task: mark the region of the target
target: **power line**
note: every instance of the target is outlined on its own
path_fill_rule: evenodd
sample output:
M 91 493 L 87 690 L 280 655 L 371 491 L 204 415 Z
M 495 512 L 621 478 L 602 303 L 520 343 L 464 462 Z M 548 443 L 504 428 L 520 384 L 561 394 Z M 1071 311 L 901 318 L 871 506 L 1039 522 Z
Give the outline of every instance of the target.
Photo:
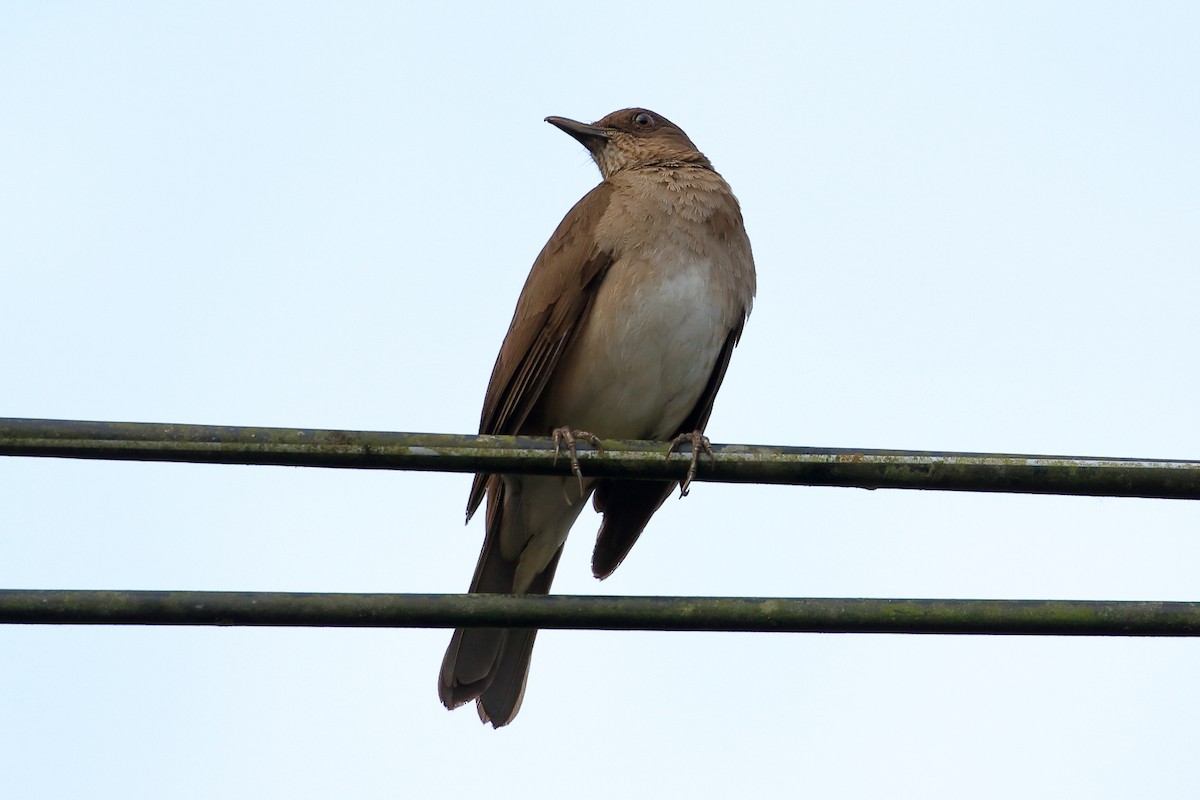
M 371 628 L 526 627 L 556 629 L 691 631 L 1125 636 L 1200 636 L 1200 603 L 1112 601 L 673 597 L 538 596 L 170 591 L 0 590 L 0 623 L 16 624 L 360 627 Z
M 215 426 L 126 422 L 97 422 L 0 418 L 0 455 L 97 459 L 431 471 L 566 474 L 567 458 L 556 458 L 549 438 Z M 696 481 L 972 491 L 1184 499 L 1200 499 L 1200 461 L 955 452 L 798 447 L 768 445 L 714 444 L 714 458 L 701 457 Z M 606 478 L 674 479 L 684 476 L 690 457 L 686 452 L 664 459 L 665 447 L 660 442 L 606 440 L 601 453 L 581 443 L 579 457 L 585 475 Z

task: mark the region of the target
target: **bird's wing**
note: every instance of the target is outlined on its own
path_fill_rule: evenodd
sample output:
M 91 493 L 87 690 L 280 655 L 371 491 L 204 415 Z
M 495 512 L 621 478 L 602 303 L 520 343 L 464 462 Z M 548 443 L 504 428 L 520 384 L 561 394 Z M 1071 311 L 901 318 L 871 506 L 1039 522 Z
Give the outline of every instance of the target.
M 535 261 L 522 291 L 511 323 L 496 360 L 485 398 L 480 425 L 480 434 L 517 435 L 541 395 L 559 359 L 578 331 L 602 277 L 612 262 L 612 253 L 601 250 L 596 243 L 595 230 L 611 199 L 613 187 L 605 181 L 588 193 L 568 212 Z M 478 507 L 485 493 L 487 474 L 477 474 L 473 483 L 467 509 L 468 520 Z

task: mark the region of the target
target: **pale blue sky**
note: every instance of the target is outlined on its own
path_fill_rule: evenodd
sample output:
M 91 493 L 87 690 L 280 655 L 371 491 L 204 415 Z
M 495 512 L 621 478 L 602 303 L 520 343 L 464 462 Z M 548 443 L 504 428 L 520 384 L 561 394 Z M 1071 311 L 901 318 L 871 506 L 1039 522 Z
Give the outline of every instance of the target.
M 582 147 L 540 120 L 550 113 L 590 120 L 627 105 L 649 106 L 680 124 L 732 184 L 742 203 L 759 270 L 759 297 L 709 427 L 713 441 L 1179 458 L 1200 458 L 1195 304 L 1200 292 L 1200 10 L 1188 3 L 543 4 L 536 6 L 273 3 L 5 3 L 0 14 L 0 416 L 472 432 L 496 350 L 531 261 L 562 215 L 599 178 Z M 1195 797 L 1200 784 L 1195 748 L 1200 641 L 544 632 L 521 716 L 499 733 L 437 703 L 434 680 L 448 631 L 1 628 L 0 783 L 4 796 L 121 798 L 491 796 L 588 798 L 734 795 L 920 798 Z M 1200 600 L 1200 503 L 698 484 L 685 502 L 669 501 L 615 576 L 598 585 L 587 567 L 597 517 L 581 517 L 557 574 L 560 593 Z M 456 592 L 466 589 L 483 530 L 461 525 L 469 478 L 460 475 L 0 459 L 0 587 Z

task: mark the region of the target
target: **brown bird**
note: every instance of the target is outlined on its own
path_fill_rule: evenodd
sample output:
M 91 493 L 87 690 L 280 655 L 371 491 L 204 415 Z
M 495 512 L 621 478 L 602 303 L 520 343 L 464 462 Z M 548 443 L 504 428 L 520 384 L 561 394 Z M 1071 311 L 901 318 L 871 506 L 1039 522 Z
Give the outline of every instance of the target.
M 482 411 L 480 433 L 498 435 L 551 435 L 567 444 L 576 477 L 476 474 L 467 506 L 468 521 L 487 493 L 486 534 L 470 590 L 476 593 L 548 593 L 568 532 L 590 496 L 603 516 L 593 556 L 593 574 L 603 580 L 617 567 L 677 482 L 593 479 L 580 474 L 573 446 L 576 436 L 598 445 L 598 438 L 667 440 L 692 443 L 692 470 L 680 486 L 685 495 L 699 450 L 709 446 L 702 435 L 755 294 L 755 269 L 739 205 L 726 182 L 680 128 L 654 112 L 637 108 L 617 111 L 590 125 L 557 116 L 545 119 L 586 146 L 604 179 L 571 209 L 533 263 L 493 370 Z M 449 709 L 475 698 L 481 719 L 499 727 L 513 721 L 522 701 L 536 629 L 472 629 L 455 630 L 440 671 L 439 696 Z

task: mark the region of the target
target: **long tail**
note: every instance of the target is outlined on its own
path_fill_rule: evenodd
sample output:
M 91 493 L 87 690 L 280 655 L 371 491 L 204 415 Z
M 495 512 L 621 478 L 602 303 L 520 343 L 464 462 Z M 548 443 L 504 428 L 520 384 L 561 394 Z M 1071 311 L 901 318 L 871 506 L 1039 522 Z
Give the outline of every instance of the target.
M 549 593 L 567 532 L 584 505 L 591 488 L 578 498 L 564 499 L 561 480 L 554 478 L 521 478 L 508 485 L 498 475 L 489 478 L 485 538 L 470 589 L 471 593 Z M 521 706 L 537 629 L 468 628 L 455 631 L 446 652 L 439 677 L 439 698 L 451 710 L 474 699 L 481 719 L 498 728 L 511 722 Z M 556 547 L 545 566 L 531 577 L 518 578 L 518 567 L 539 545 Z M 525 542 L 523 549 L 512 558 L 505 557 L 501 543 L 507 541 Z

